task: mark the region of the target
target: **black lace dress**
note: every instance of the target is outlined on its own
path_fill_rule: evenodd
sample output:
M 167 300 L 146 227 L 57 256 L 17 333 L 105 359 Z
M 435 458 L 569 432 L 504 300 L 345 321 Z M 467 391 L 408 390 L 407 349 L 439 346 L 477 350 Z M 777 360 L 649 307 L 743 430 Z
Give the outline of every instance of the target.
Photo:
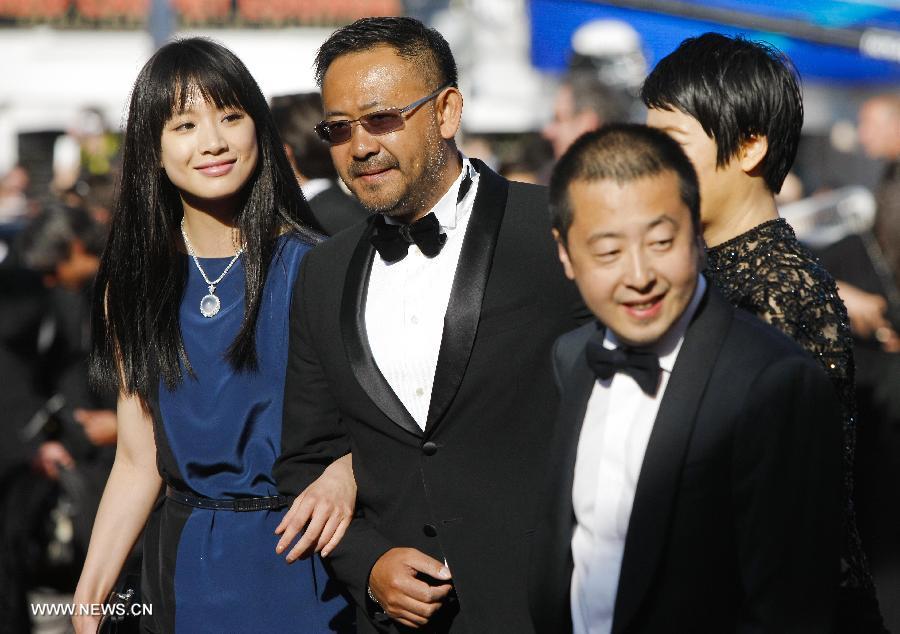
M 856 403 L 852 340 L 846 310 L 837 293 L 835 281 L 812 254 L 798 241 L 793 230 L 785 220 L 779 218 L 764 223 L 722 244 L 707 250 L 706 278 L 719 289 L 733 305 L 757 315 L 795 340 L 821 363 L 836 387 L 842 405 L 844 433 L 843 453 L 846 500 L 846 535 L 843 551 L 839 616 L 841 632 L 883 632 L 872 579 L 856 526 L 853 504 L 853 461 L 855 445 Z

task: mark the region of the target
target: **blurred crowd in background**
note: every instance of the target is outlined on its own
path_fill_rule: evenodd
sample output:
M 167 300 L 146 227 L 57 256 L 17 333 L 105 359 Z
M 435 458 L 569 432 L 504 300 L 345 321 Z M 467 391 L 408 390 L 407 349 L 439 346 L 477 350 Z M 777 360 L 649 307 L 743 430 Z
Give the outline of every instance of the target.
M 66 631 L 64 622 L 36 619 L 27 608 L 42 595 L 71 594 L 82 564 L 93 517 L 114 455 L 116 438 L 115 395 L 99 393 L 89 386 L 86 373 L 92 288 L 113 207 L 119 164 L 120 132 L 100 108 L 82 107 L 67 129 L 21 135 L 17 160 L 0 172 L 0 590 L 0 631 Z M 839 281 L 857 341 L 856 356 L 860 408 L 857 459 L 857 515 L 888 625 L 900 630 L 900 338 L 900 85 L 839 88 L 851 116 L 805 133 L 795 168 L 780 198 L 781 211 Z M 532 121 L 527 130 L 483 124 L 467 131 L 460 146 L 465 154 L 482 159 L 509 179 L 546 184 L 555 159 L 581 134 L 612 121 L 643 121 L 644 113 L 634 94 L 647 70 L 640 34 L 621 21 L 605 21 L 576 31 L 564 72 L 541 76 L 544 98 L 528 105 L 509 99 L 510 111 L 527 107 Z M 311 130 L 322 115 L 317 93 L 271 95 L 273 109 L 302 187 L 326 233 L 332 233 L 362 213 L 338 182 L 326 148 Z M 427 18 L 453 42 L 453 16 L 422 2 L 385 2 L 383 9 Z M 504 121 L 504 102 L 481 99 L 476 114 L 480 121 Z M 0 5 L 0 28 L 22 27 L 7 16 L 5 26 Z M 357 16 L 321 16 L 317 25 Z M 523 17 L 527 21 L 526 2 L 517 2 Z M 456 52 L 465 64 L 466 52 Z

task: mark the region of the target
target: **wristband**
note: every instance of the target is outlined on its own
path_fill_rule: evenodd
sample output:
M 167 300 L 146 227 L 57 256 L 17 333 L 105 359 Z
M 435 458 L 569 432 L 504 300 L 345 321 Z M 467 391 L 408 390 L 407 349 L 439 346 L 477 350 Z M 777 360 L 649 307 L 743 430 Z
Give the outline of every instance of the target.
M 383 607 L 375 596 L 371 588 L 371 586 L 367 586 L 367 594 L 368 598 L 380 608 L 383 609 Z

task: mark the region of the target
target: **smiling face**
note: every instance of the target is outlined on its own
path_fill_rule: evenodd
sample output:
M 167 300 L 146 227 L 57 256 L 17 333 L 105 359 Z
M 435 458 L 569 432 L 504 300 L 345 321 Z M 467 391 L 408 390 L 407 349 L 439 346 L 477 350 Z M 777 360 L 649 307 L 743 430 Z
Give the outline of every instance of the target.
M 706 223 L 733 206 L 731 196 L 746 191 L 745 176 L 738 159 L 733 159 L 723 166 L 717 166 L 717 148 L 715 140 L 707 135 L 700 123 L 689 115 L 677 110 L 667 110 L 652 108 L 648 110 L 647 125 L 661 130 L 669 134 L 680 145 L 694 166 L 700 186 L 701 218 Z
M 255 124 L 249 115 L 239 108 L 219 108 L 197 96 L 188 100 L 185 111 L 174 115 L 164 124 L 161 137 L 161 162 L 167 177 L 178 190 L 185 205 L 202 204 L 202 201 L 220 203 L 236 196 L 248 181 L 255 170 L 258 160 L 258 149 Z
M 695 290 L 699 268 L 699 249 L 688 207 L 681 201 L 678 176 L 670 170 L 657 175 L 641 178 L 620 184 L 613 180 L 575 181 L 568 187 L 568 197 L 573 216 L 565 246 L 558 238 L 559 254 L 567 276 L 575 282 L 585 302 L 594 315 L 626 345 L 645 346 L 656 342 L 672 327 L 688 305 Z
M 331 155 L 339 175 L 364 206 L 371 211 L 402 219 L 413 220 L 427 212 L 449 188 L 459 171 L 451 168 L 456 164 L 451 142 L 458 128 L 461 98 L 456 88 L 448 88 L 429 101 L 403 115 L 405 119 L 403 127 L 387 134 L 373 136 L 358 124 L 353 124 L 351 140 L 331 147 Z M 325 117 L 328 121 L 354 120 L 365 114 L 392 108 L 402 108 L 433 92 L 438 86 L 434 79 L 412 60 L 402 59 L 390 46 L 377 46 L 369 50 L 341 55 L 332 62 L 323 78 L 322 94 Z

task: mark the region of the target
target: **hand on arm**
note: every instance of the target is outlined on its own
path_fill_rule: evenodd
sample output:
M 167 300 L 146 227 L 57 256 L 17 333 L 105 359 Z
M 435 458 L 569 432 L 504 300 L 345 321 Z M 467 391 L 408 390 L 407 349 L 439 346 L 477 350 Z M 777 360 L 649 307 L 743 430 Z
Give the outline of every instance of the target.
M 352 469 L 351 455 L 347 454 L 332 463 L 321 476 L 299 495 L 275 531 L 281 538 L 276 547 L 276 552 L 281 555 L 302 531 L 302 536 L 288 553 L 285 560 L 290 563 L 319 551 L 324 558 L 335 548 L 342 538 L 353 516 L 356 498 L 356 485 Z
M 74 596 L 74 604 L 103 603 L 112 589 L 124 562 L 144 527 L 161 487 L 162 481 L 157 469 L 155 441 L 152 428 L 152 420 L 137 397 L 120 395 L 117 409 L 118 425 L 118 440 L 115 460 L 98 509 L 84 566 Z M 95 633 L 100 618 L 87 616 L 74 616 L 72 622 L 78 634 Z
M 369 588 L 378 603 L 388 616 L 405 626 L 415 628 L 425 625 L 441 606 L 452 588 L 450 571 L 444 564 L 415 549 L 409 548 L 392 548 L 379 558 L 373 567 L 369 577 Z M 433 583 L 422 580 L 422 576 L 433 578 Z

